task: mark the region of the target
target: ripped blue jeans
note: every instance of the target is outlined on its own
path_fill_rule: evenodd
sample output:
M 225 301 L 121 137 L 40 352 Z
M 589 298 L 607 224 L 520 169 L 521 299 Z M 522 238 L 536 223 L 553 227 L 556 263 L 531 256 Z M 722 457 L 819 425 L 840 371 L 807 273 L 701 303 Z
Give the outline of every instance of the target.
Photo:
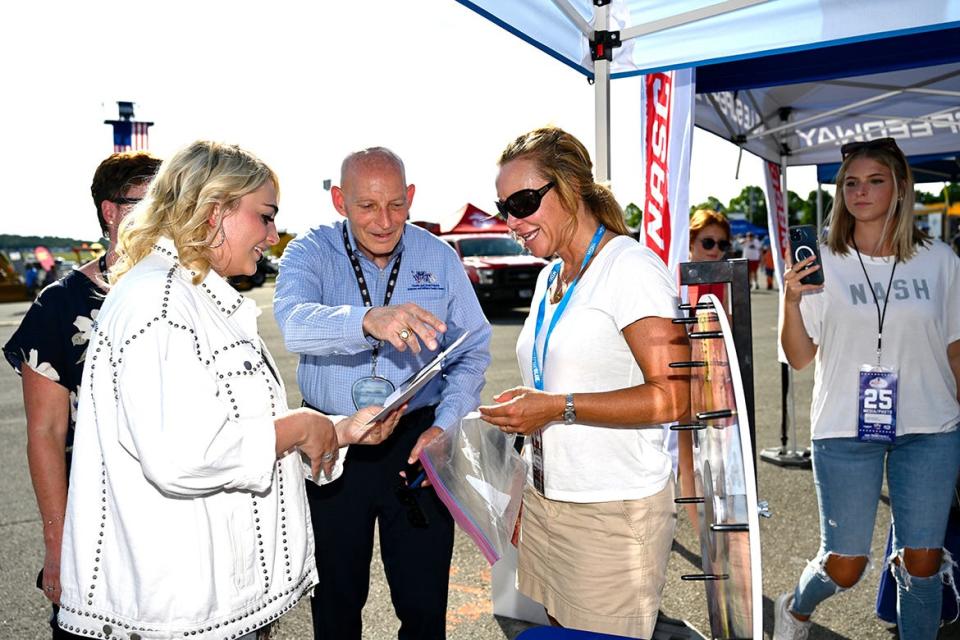
M 802 615 L 810 615 L 819 603 L 842 590 L 827 574 L 824 567 L 829 555 L 869 557 L 876 513 L 881 492 L 885 462 L 894 531 L 893 554 L 902 554 L 902 549 L 942 549 L 950 505 L 960 463 L 960 429 L 945 433 L 898 436 L 894 445 L 858 441 L 854 438 L 814 439 L 812 461 L 820 514 L 821 542 L 819 553 L 805 568 L 798 583 L 791 610 Z M 898 585 L 898 625 L 901 640 L 929 639 L 936 638 L 942 602 L 942 580 L 952 560 L 945 551 L 941 571 L 930 577 L 910 576 L 901 564 L 895 573 Z

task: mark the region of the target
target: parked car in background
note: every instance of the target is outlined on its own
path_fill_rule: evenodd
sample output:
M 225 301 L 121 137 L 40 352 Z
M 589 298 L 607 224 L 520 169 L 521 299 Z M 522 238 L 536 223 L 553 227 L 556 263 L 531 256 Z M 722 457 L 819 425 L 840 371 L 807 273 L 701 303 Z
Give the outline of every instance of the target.
M 249 276 L 245 275 L 231 276 L 229 279 L 230 284 L 239 291 L 246 291 L 263 285 L 269 277 L 275 277 L 278 271 L 277 259 L 269 255 L 263 255 L 257 263 L 257 269 L 254 274 Z
M 34 294 L 34 290 L 30 289 L 25 285 L 24 280 L 17 272 L 7 254 L 0 250 L 0 302 L 25 301 L 33 300 Z
M 529 306 L 533 293 L 539 271 L 547 264 L 546 260 L 527 254 L 521 244 L 509 233 L 446 234 L 439 236 L 456 250 L 481 304 L 487 306 Z

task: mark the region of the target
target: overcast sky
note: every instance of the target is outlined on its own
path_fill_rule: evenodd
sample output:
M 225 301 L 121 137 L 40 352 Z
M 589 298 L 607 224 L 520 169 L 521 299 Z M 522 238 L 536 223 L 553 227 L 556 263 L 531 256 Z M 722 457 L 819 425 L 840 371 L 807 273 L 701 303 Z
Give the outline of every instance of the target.
M 262 3 L 245 0 L 167 0 L 163 2 L 33 0 L 6 4 L 4 37 L 0 41 L 0 81 L 4 98 L 0 103 L 0 173 L 4 178 L 6 208 L 0 233 L 73 236 L 88 239 L 100 235 L 88 189 L 95 166 L 112 151 L 111 129 L 102 120 L 115 117 L 117 100 L 135 101 L 138 119 L 152 119 L 151 150 L 163 157 L 199 137 L 237 143 L 259 155 L 279 173 L 281 184 L 279 227 L 299 232 L 336 216 L 321 182 L 326 177 L 337 181 L 341 158 L 352 150 L 374 145 L 390 146 L 406 160 L 408 179 L 417 185 L 412 217 L 452 224 L 457 210 L 467 202 L 492 210 L 496 157 L 510 139 L 536 126 L 555 123 L 576 135 L 593 151 L 593 90 L 584 77 L 452 0 L 384 0 Z M 689 197 L 692 204 L 713 195 L 726 202 L 749 184 L 763 185 L 761 160 L 744 152 L 738 180 L 735 176 L 738 148 L 699 130 L 695 133 Z M 625 79 L 612 82 L 612 187 L 622 204 L 641 199 L 639 154 L 639 79 Z M 790 168 L 788 187 L 804 196 L 816 186 L 813 168 Z

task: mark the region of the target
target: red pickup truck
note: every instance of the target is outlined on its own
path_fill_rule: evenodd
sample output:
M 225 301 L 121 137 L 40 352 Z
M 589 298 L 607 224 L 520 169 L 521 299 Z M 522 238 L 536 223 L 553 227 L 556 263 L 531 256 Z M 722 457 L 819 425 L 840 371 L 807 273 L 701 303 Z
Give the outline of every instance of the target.
M 458 253 L 479 300 L 484 306 L 529 306 L 539 272 L 547 264 L 546 260 L 526 254 L 522 246 L 510 233 L 485 233 L 444 234 L 439 237 L 450 244 Z

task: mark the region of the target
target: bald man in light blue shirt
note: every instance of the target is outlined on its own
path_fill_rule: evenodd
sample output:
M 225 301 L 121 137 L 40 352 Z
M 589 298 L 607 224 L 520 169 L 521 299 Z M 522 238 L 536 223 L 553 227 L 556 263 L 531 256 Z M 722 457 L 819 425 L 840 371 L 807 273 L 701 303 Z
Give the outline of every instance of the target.
M 347 156 L 342 166 L 340 186 L 332 188 L 333 204 L 346 220 L 317 228 L 290 243 L 282 259 L 273 308 L 288 350 L 299 353 L 298 382 L 306 403 L 330 414 L 351 415 L 360 403 L 375 402 L 415 373 L 467 329 L 469 335 L 445 361 L 442 372 L 414 397 L 393 436 L 378 447 L 351 448 L 342 480 L 320 488 L 308 482 L 308 494 L 314 525 L 320 581 L 313 598 L 315 639 L 358 640 L 362 637 L 361 612 L 367 597 L 375 521 L 379 523 L 382 556 L 394 606 L 401 623 L 399 638 L 444 639 L 448 578 L 453 539 L 453 520 L 431 489 L 398 490 L 399 473 L 426 444 L 478 406 L 488 364 L 491 329 L 455 251 L 430 233 L 406 222 L 416 187 L 407 184 L 401 159 L 385 148 L 373 148 Z

